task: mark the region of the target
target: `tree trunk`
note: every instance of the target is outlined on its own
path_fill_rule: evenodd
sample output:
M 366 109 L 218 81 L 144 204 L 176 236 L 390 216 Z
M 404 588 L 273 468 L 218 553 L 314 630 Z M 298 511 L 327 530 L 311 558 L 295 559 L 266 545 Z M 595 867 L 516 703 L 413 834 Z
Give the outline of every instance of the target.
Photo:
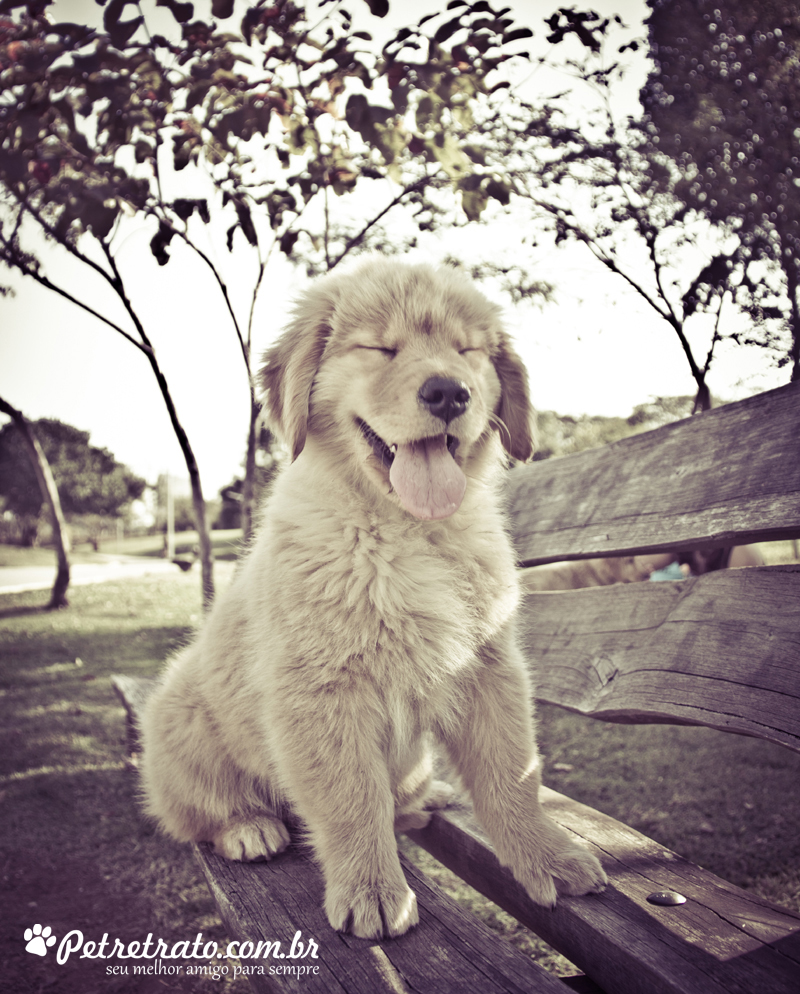
M 692 409 L 692 414 L 709 410 L 712 406 L 710 391 L 706 381 L 707 370 L 699 367 L 695 359 L 683 327 L 683 323 L 675 317 L 669 317 L 668 321 L 672 326 L 678 337 L 685 356 L 689 364 L 691 374 L 696 384 L 697 390 Z
M 187 435 L 179 420 L 166 379 L 159 366 L 151 345 L 148 358 L 167 408 L 172 426 L 184 456 L 190 480 L 194 513 L 198 535 L 198 542 L 200 550 L 202 602 L 204 611 L 208 611 L 213 603 L 214 596 L 213 557 L 211 540 L 199 472 L 194 454 Z
M 55 480 L 44 452 L 30 424 L 22 413 L 0 398 L 0 409 L 11 417 L 20 433 L 30 457 L 42 496 L 50 511 L 57 558 L 57 571 L 49 605 L 51 609 L 63 608 L 69 605 L 66 595 L 70 580 L 70 565 L 69 560 L 70 542 Z
M 710 410 L 712 406 L 710 391 L 705 380 L 705 376 L 703 373 L 702 376 L 695 377 L 697 385 L 697 391 L 693 405 L 692 412 L 693 414 Z
M 260 407 L 251 391 L 250 421 L 249 425 L 241 513 L 241 521 L 243 532 L 243 547 L 248 547 L 252 538 L 254 527 L 255 505 L 255 486 L 256 454 L 258 435 L 258 419 L 260 415 Z
M 198 539 L 200 549 L 202 601 L 204 611 L 208 611 L 213 603 L 214 595 L 213 562 L 213 553 L 210 532 L 207 519 L 205 502 L 203 496 L 198 472 L 195 465 L 194 475 L 190 474 L 192 489 L 193 506 L 197 525 Z

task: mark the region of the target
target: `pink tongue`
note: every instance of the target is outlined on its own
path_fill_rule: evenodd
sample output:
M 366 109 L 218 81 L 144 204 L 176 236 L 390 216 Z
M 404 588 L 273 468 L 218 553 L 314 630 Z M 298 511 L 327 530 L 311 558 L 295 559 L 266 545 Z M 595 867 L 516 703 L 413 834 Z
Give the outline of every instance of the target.
M 451 515 L 459 508 L 466 489 L 466 478 L 446 447 L 446 435 L 440 436 L 398 446 L 390 470 L 390 481 L 403 506 L 408 512 L 421 519 L 428 520 L 442 519 Z

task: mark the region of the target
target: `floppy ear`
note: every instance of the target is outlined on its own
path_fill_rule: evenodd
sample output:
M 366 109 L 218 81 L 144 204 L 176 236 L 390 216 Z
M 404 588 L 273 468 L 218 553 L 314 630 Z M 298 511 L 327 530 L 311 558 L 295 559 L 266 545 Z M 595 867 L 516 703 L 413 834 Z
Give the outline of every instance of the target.
M 501 397 L 497 413 L 500 420 L 500 434 L 503 447 L 515 459 L 525 462 L 531 458 L 534 450 L 533 433 L 533 412 L 529 397 L 527 371 L 521 359 L 510 346 L 507 337 L 502 335 L 500 345 L 493 361 L 501 386 Z
M 330 319 L 333 309 L 333 300 L 315 288 L 302 300 L 296 311 L 295 318 L 280 338 L 264 354 L 261 381 L 266 393 L 265 406 L 269 421 L 290 450 L 292 460 L 297 458 L 305 444 L 312 386 L 330 333 Z

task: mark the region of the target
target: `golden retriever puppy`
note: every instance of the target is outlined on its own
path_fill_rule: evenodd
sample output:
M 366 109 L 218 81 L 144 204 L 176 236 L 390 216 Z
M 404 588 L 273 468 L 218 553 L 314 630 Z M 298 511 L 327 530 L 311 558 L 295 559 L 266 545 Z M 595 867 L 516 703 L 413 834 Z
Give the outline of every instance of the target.
M 558 891 L 576 895 L 602 889 L 606 878 L 598 861 L 544 815 L 538 800 L 540 777 L 528 677 L 513 631 L 518 592 L 514 558 L 497 501 L 505 451 L 520 461 L 533 453 L 525 371 L 500 324 L 498 310 L 456 271 L 374 259 L 348 274 L 323 277 L 301 299 L 289 329 L 267 353 L 263 374 L 269 417 L 294 457 L 267 502 L 258 537 L 227 592 L 219 597 L 195 642 L 173 660 L 147 708 L 143 724 L 142 774 L 149 810 L 176 839 L 211 841 L 219 853 L 236 860 L 268 859 L 288 845 L 287 812 L 300 819 L 325 875 L 325 908 L 332 927 L 366 937 L 401 935 L 418 920 L 416 901 L 400 868 L 394 830 L 427 823 L 429 808 L 445 804 L 452 789 L 432 780 L 432 742 L 437 741 L 450 757 L 498 854 L 537 903 L 553 906 Z

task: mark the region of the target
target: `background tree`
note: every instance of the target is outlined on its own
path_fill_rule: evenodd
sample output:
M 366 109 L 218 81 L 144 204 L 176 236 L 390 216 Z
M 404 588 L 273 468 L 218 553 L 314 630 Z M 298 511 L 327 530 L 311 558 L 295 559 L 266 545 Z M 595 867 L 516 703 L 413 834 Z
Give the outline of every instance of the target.
M 261 419 L 258 423 L 258 442 L 255 460 L 255 472 L 253 476 L 255 487 L 255 503 L 260 504 L 268 493 L 281 468 L 289 457 L 288 450 Z M 223 529 L 242 528 L 244 479 L 237 476 L 226 486 L 220 490 L 220 513 L 215 527 Z
M 8 471 L 13 477 L 16 460 L 8 458 L 9 434 L 8 429 L 13 427 L 18 433 L 18 441 L 28 457 L 30 467 L 35 477 L 41 498 L 47 505 L 50 512 L 54 544 L 56 548 L 57 570 L 49 604 L 49 608 L 62 608 L 68 605 L 66 594 L 70 580 L 70 541 L 60 501 L 59 493 L 47 458 L 34 430 L 22 413 L 0 397 L 0 410 L 13 420 L 0 431 L 0 479 L 5 487 Z M 9 448 L 15 448 L 12 440 Z
M 740 241 L 739 257 L 746 269 L 750 311 L 755 318 L 782 318 L 792 340 L 780 362 L 791 364 L 791 379 L 800 378 L 800 85 L 800 7 L 787 0 L 647 0 L 652 12 L 647 22 L 653 69 L 642 92 L 642 103 L 649 116 L 649 133 L 660 151 L 676 164 L 681 176 L 674 190 L 681 200 L 717 223 L 731 226 Z M 765 272 L 766 268 L 778 275 L 778 293 Z
M 516 221 L 527 214 L 531 244 L 550 236 L 557 244 L 582 243 L 616 279 L 622 279 L 674 331 L 696 385 L 695 409 L 704 409 L 712 403 L 707 377 L 721 340 L 764 346 L 782 363 L 788 350 L 778 325 L 773 291 L 750 266 L 750 253 L 735 225 L 712 224 L 704 211 L 681 196 L 682 173 L 659 146 L 648 123 L 616 113 L 614 95 L 626 72 L 627 53 L 638 50 L 640 41 L 620 38 L 621 18 L 605 18 L 593 12 L 562 7 L 546 19 L 549 41 L 556 47 L 546 61 L 569 81 L 564 91 L 534 103 L 523 101 L 503 81 L 470 93 L 472 52 L 501 53 L 493 68 L 502 64 L 508 41 L 530 36 L 531 30 L 514 28 L 505 11 L 495 12 L 486 4 L 450 3 L 451 19 L 429 31 L 426 17 L 414 31 L 406 30 L 384 49 L 388 80 L 403 84 L 402 97 L 412 141 L 407 148 L 424 158 L 445 160 L 467 221 L 483 218 L 493 202 L 513 214 Z M 558 56 L 563 43 L 578 43 L 578 56 Z M 533 282 L 522 267 L 519 289 Z M 741 333 L 742 313 L 749 321 L 749 331 Z M 453 83 L 462 67 L 467 80 Z
M 31 423 L 57 484 L 61 507 L 66 517 L 73 520 L 82 516 L 116 517 L 134 500 L 141 496 L 146 486 L 145 481 L 117 461 L 108 450 L 89 445 L 89 433 L 53 419 L 41 419 Z M 36 544 L 43 506 L 47 499 L 42 493 L 38 476 L 28 456 L 28 447 L 16 426 L 16 419 L 0 428 L 0 494 L 4 499 L 6 509 L 18 517 L 24 524 L 23 532 L 29 544 Z
M 155 126 L 163 107 L 158 101 L 158 72 L 141 51 L 126 53 L 131 24 L 120 26 L 119 19 L 125 4 L 111 0 L 106 35 L 87 25 L 49 23 L 46 3 L 26 4 L 5 0 L 0 10 L 18 15 L 0 22 L 0 83 L 0 175 L 4 206 L 0 239 L 0 260 L 77 305 L 131 342 L 147 360 L 155 376 L 184 456 L 192 485 L 202 562 L 204 604 L 213 598 L 211 546 L 199 473 L 191 445 L 179 418 L 169 386 L 153 346 L 131 300 L 115 257 L 114 242 L 126 212 L 146 210 L 151 189 L 149 179 L 133 175 L 118 160 L 118 152 L 134 138 L 140 142 Z M 87 303 L 95 298 L 91 288 L 81 298 L 49 280 L 37 255 L 24 247 L 23 238 L 31 226 L 83 264 L 88 272 L 111 288 L 124 309 L 131 331 Z
M 537 444 L 533 459 L 538 460 L 565 455 L 604 445 L 688 417 L 692 413 L 694 397 L 689 396 L 660 398 L 636 406 L 629 417 L 591 415 L 572 416 L 558 414 L 552 411 L 537 411 Z
M 529 207 L 532 227 L 549 227 L 557 245 L 573 241 L 584 245 L 606 269 L 625 282 L 675 333 L 696 385 L 695 409 L 706 409 L 712 402 L 707 380 L 718 343 L 724 338 L 771 348 L 780 359 L 786 345 L 768 320 L 775 317 L 769 290 L 753 278 L 738 232 L 729 226 L 710 224 L 702 210 L 679 195 L 683 176 L 652 138 L 651 128 L 639 121 L 619 115 L 614 108 L 615 90 L 624 77 L 626 52 L 638 49 L 639 42 L 615 40 L 622 21 L 564 7 L 547 19 L 550 41 L 557 45 L 570 38 L 578 43 L 582 54 L 554 64 L 573 82 L 566 93 L 534 104 L 518 101 L 498 117 L 482 122 L 478 143 L 487 162 L 504 163 L 512 210 Z M 738 331 L 737 310 L 761 321 L 758 329 L 745 336 Z

